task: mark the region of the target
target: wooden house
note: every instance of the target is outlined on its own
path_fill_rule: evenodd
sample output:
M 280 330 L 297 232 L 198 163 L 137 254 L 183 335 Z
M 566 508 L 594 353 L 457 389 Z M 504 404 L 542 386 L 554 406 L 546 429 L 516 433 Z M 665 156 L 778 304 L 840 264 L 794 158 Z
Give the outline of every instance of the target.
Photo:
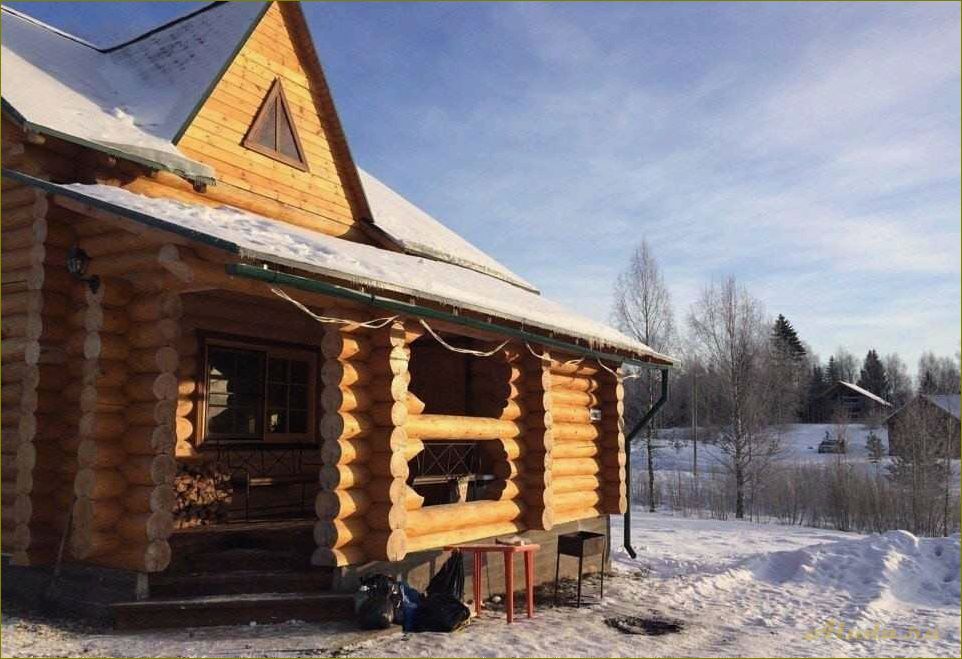
M 299 3 L 215 3 L 125 43 L 101 48 L 2 7 L 2 548 L 12 566 L 98 566 L 132 578 L 139 598 L 168 592 L 174 575 L 229 570 L 244 551 L 261 567 L 279 565 L 335 576 L 404 564 L 409 571 L 446 545 L 506 535 L 534 534 L 547 543 L 539 562 L 553 564 L 549 538 L 568 529 L 603 528 L 608 515 L 625 513 L 627 502 L 621 364 L 668 370 L 672 359 L 542 297 L 537 289 L 355 165 Z
M 952 459 L 959 459 L 960 451 L 960 394 L 919 394 L 884 420 L 888 433 L 888 450 L 890 455 L 903 455 L 910 456 L 924 451 L 927 458 L 948 456 Z M 920 439 L 921 434 L 929 444 L 926 448 L 912 445 Z

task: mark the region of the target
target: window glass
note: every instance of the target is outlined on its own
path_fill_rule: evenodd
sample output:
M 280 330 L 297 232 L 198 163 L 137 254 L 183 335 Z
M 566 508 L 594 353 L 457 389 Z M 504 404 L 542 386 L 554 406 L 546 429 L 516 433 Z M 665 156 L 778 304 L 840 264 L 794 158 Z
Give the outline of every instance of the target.
M 268 346 L 261 350 L 250 348 L 224 346 L 211 344 L 207 348 L 207 372 L 205 436 L 216 439 L 273 439 L 299 439 L 280 437 L 287 435 L 312 435 L 311 420 L 312 381 L 315 362 L 307 357 L 302 359 L 287 350 L 278 350 L 275 355 Z
M 309 392 L 308 382 L 310 367 L 308 362 L 296 359 L 273 357 L 269 357 L 268 405 L 268 422 L 269 432 L 278 434 L 291 433 L 308 433 L 308 416 Z
M 292 159 L 300 160 L 300 155 L 297 149 L 296 143 L 290 122 L 290 118 L 283 111 L 280 115 L 280 119 L 277 124 L 277 133 L 276 137 L 277 141 L 276 150 L 288 157 Z
M 207 434 L 213 436 L 229 436 L 233 438 L 259 438 L 262 433 L 261 427 L 262 391 L 260 384 L 263 380 L 263 352 L 215 346 L 209 346 L 208 353 L 207 392 Z
M 275 99 L 266 106 L 263 118 L 259 123 L 255 123 L 255 127 L 251 135 L 250 140 L 272 150 L 276 150 L 276 128 L 277 100 Z

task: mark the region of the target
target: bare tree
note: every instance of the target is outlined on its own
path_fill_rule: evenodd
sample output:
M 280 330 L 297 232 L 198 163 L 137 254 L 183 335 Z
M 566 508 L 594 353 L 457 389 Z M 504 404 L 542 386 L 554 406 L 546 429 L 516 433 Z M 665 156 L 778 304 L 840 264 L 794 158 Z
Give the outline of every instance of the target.
M 890 353 L 882 359 L 888 382 L 888 399 L 897 409 L 905 404 L 912 397 L 912 379 L 908 372 L 906 364 L 897 353 Z
M 778 435 L 769 430 L 771 398 L 768 394 L 769 385 L 766 361 L 768 353 L 768 328 L 760 302 L 738 285 L 732 276 L 719 284 L 713 283 L 704 290 L 699 300 L 693 305 L 688 319 L 692 338 L 705 364 L 713 376 L 712 390 L 717 398 L 716 407 L 722 427 L 718 442 L 727 457 L 726 467 L 733 473 L 735 484 L 735 517 L 744 519 L 746 486 L 754 485 L 755 478 L 771 461 L 778 449 Z
M 956 358 L 944 356 L 938 357 L 931 351 L 926 351 L 920 357 L 917 370 L 918 386 L 918 393 L 929 394 L 937 393 L 942 394 L 958 393 L 960 389 L 960 372 L 957 352 Z
M 933 535 L 940 532 L 947 533 L 950 502 L 950 483 L 953 456 L 950 439 L 954 424 L 948 424 L 930 405 L 916 404 L 908 407 L 897 421 L 897 430 L 901 438 L 898 450 L 889 468 L 889 476 L 902 491 L 902 497 L 907 500 L 909 528 L 913 533 L 921 535 Z
M 666 352 L 675 338 L 674 319 L 670 294 L 662 276 L 656 259 L 647 242 L 643 240 L 633 253 L 627 268 L 621 273 L 616 281 L 614 293 L 613 322 L 620 330 L 657 351 Z M 653 447 L 654 441 L 654 424 L 649 424 L 646 435 L 649 505 L 650 512 L 655 512 Z M 648 371 L 640 374 L 641 394 L 647 398 L 649 408 L 654 402 L 656 385 L 654 371 Z M 631 411 L 637 413 L 637 409 Z
M 853 383 L 858 379 L 859 369 L 859 360 L 849 351 L 843 347 L 839 347 L 833 356 L 838 370 L 839 379 L 848 382 Z

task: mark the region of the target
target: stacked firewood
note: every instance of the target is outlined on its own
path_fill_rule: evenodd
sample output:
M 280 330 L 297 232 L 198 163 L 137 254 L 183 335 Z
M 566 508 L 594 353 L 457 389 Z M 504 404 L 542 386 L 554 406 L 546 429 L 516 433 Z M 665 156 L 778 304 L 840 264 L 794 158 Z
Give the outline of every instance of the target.
M 181 464 L 174 481 L 174 487 L 177 498 L 174 510 L 176 528 L 188 528 L 213 524 L 226 521 L 232 496 L 231 474 L 214 463 L 203 464 Z

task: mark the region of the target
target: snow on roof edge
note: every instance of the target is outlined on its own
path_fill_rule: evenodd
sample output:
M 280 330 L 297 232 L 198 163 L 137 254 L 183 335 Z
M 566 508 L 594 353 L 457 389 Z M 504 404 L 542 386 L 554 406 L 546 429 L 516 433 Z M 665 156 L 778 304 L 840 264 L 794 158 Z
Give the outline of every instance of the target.
M 408 253 L 446 262 L 496 278 L 534 293 L 540 293 L 539 289 L 523 280 L 508 278 L 499 271 L 477 264 L 472 261 L 464 259 L 416 242 L 402 242 L 401 247 Z M 398 240 L 392 237 L 396 242 Z
M 599 347 L 630 351 L 674 364 L 675 360 L 669 356 L 650 349 L 643 352 L 602 339 L 578 333 L 542 322 L 535 322 L 502 310 L 491 309 L 475 303 L 466 303 L 448 298 L 437 296 L 422 290 L 380 280 L 352 276 L 337 270 L 300 261 L 285 258 L 265 252 L 241 247 L 239 253 L 241 257 L 298 269 L 364 286 L 368 286 L 384 291 L 407 295 L 442 304 L 457 306 L 474 312 L 493 316 L 516 323 L 533 325 L 545 331 L 588 341 L 590 350 Z
M 373 224 L 388 235 L 406 252 L 446 262 L 491 276 L 534 293 L 540 293 L 538 288 L 476 246 L 442 222 L 363 168 L 357 166 L 357 172 L 372 215 Z
M 860 394 L 888 407 L 892 407 L 892 404 L 873 393 L 855 384 L 846 381 L 838 380 L 839 384 L 843 385 L 855 391 Z
M 444 296 L 442 286 L 437 292 L 406 287 L 400 283 L 370 277 L 359 272 L 342 271 L 241 245 L 227 237 L 207 232 L 194 223 L 179 224 L 175 218 L 152 215 L 147 210 L 156 205 L 159 209 L 171 204 L 179 212 L 195 212 L 206 213 L 218 210 L 162 198 L 148 198 L 113 186 L 76 184 L 62 185 L 40 180 L 13 170 L 4 169 L 3 174 L 48 191 L 95 205 L 139 223 L 179 234 L 246 257 L 312 272 L 344 282 L 420 298 L 500 318 L 549 333 L 586 341 L 588 349 L 611 349 L 631 353 L 621 359 L 653 359 L 671 367 L 675 362 L 672 357 L 659 353 L 603 324 L 578 315 L 547 299 L 478 273 L 471 276 L 498 282 L 498 286 L 519 291 L 516 295 L 530 296 L 541 305 L 547 304 L 552 314 L 555 308 L 563 313 L 559 319 L 563 324 L 546 323 L 544 308 L 538 312 L 543 318 L 524 317 L 501 308 L 489 308 L 477 302 L 479 295 L 492 290 L 489 285 L 472 300 Z M 436 271 L 445 277 L 456 271 L 471 272 L 453 265 L 426 260 L 311 232 L 232 207 L 222 206 L 220 210 L 239 220 L 246 219 L 282 226 L 285 231 L 308 234 L 322 245 L 352 252 L 372 250 L 393 258 L 408 259 L 406 267 L 420 267 L 417 263 L 438 263 L 428 271 Z M 143 204 L 144 208 L 123 205 L 124 201 Z M 580 323 L 585 326 L 579 330 L 572 329 L 570 325 Z

